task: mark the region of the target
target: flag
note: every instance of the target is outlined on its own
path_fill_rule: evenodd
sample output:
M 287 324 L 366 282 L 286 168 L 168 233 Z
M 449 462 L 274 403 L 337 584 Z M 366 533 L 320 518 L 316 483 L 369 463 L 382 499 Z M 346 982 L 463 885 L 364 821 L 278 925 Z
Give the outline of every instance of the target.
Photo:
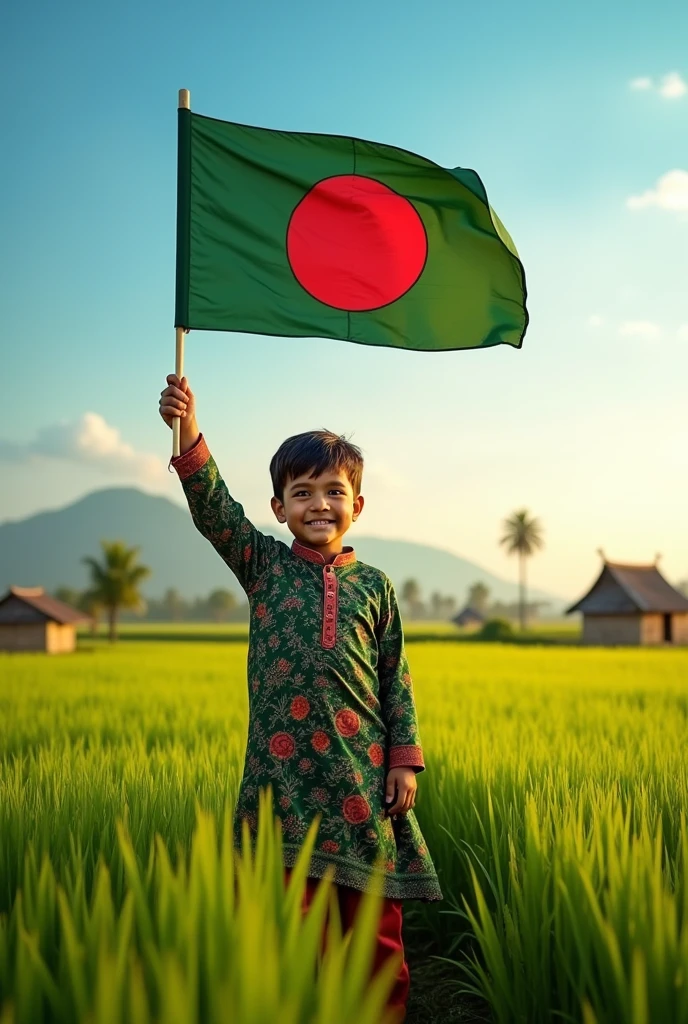
M 199 330 L 234 331 L 279 336 L 324 337 L 370 345 L 422 350 L 445 350 L 522 344 L 528 321 L 524 270 L 513 242 L 490 205 L 481 179 L 472 169 L 447 169 L 404 149 L 346 136 L 282 132 L 217 120 L 183 109 L 179 111 L 176 326 Z

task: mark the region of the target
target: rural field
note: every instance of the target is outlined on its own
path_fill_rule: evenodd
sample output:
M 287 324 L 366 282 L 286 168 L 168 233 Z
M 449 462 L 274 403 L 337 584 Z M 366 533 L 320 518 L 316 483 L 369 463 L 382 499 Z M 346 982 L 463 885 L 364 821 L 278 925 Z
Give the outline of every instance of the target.
M 116 646 L 82 635 L 79 652 L 64 656 L 0 655 L 0 1023 L 193 1024 L 197 1022 L 359 1024 L 383 1022 L 384 990 L 365 986 L 367 922 L 349 950 L 335 931 L 320 973 L 312 971 L 327 891 L 310 928 L 279 884 L 279 842 L 267 815 L 255 858 L 234 858 L 229 837 L 232 804 L 240 778 L 247 715 L 245 626 L 232 636 L 157 628 L 157 639 L 131 628 Z M 686 865 L 688 782 L 688 649 L 585 649 L 563 643 L 501 644 L 433 642 L 408 630 L 408 646 L 427 768 L 420 777 L 417 813 L 446 896 L 441 904 L 408 903 L 406 936 L 413 991 L 407 1024 L 485 1020 L 523 1024 L 565 1021 L 586 1024 L 688 1024 L 688 882 Z

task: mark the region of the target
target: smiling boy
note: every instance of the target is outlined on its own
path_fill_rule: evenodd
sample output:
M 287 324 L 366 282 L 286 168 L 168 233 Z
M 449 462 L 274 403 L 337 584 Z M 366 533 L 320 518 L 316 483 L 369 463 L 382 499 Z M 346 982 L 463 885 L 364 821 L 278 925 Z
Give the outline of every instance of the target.
M 413 812 L 417 773 L 424 770 L 411 677 L 405 653 L 401 620 L 394 589 L 385 573 L 358 560 L 353 548 L 341 542 L 364 508 L 361 486 L 363 460 L 358 447 L 328 431 L 312 431 L 287 438 L 270 462 L 273 513 L 295 536 L 291 546 L 257 530 L 227 489 L 197 424 L 195 399 L 186 379 L 170 375 L 160 400 L 160 413 L 169 427 L 180 416 L 181 455 L 170 461 L 180 477 L 195 526 L 213 545 L 245 589 L 250 605 L 250 634 L 248 660 L 249 720 L 245 763 L 235 814 L 235 842 L 239 845 L 243 818 L 255 833 L 259 790 L 271 784 L 283 829 L 285 869 L 292 867 L 314 815 L 322 814 L 316 846 L 309 869 L 309 894 L 331 864 L 345 928 L 351 923 L 360 894 L 369 887 L 377 858 L 384 860 L 383 907 L 374 966 L 378 967 L 394 950 L 401 950 L 402 900 L 442 900 L 436 872 Z M 403 958 L 390 1003 L 403 1013 L 409 986 L 408 969 Z

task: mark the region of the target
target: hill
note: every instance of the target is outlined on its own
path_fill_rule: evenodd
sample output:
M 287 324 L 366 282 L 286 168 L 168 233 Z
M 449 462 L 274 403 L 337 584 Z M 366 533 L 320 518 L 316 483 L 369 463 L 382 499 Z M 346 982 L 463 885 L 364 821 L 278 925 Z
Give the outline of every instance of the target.
M 85 555 L 100 555 L 100 539 L 120 539 L 141 549 L 141 560 L 152 568 L 152 575 L 141 589 L 147 597 L 160 596 L 170 587 L 176 587 L 187 598 L 203 596 L 218 586 L 240 593 L 236 580 L 206 540 L 193 528 L 188 511 L 166 498 L 151 495 L 134 488 L 109 488 L 98 490 L 65 507 L 0 525 L 0 593 L 12 584 L 23 586 L 41 585 L 50 591 L 61 585 L 83 588 L 87 582 L 86 568 L 80 560 Z M 496 600 L 512 601 L 517 598 L 517 584 L 497 577 L 468 560 L 441 549 L 417 543 L 373 537 L 356 536 L 356 551 L 361 560 L 377 566 L 387 573 L 398 588 L 409 576 L 417 579 L 425 596 L 436 590 L 463 601 L 468 587 L 477 580 L 484 580 Z M 534 589 L 528 593 L 529 600 L 545 600 L 553 602 L 547 613 L 558 614 L 564 603 L 563 599 Z M 290 534 L 269 526 L 261 526 L 264 531 L 290 543 Z

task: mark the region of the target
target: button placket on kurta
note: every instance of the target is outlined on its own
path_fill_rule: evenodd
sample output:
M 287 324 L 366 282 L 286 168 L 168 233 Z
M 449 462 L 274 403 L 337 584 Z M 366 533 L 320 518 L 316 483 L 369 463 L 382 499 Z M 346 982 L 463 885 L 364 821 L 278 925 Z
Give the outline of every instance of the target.
M 326 564 L 323 570 L 323 582 L 324 586 L 322 644 L 323 648 L 333 648 L 336 643 L 338 607 L 338 580 L 336 572 L 331 564 Z
M 339 581 L 335 567 L 348 565 L 357 560 L 352 547 L 346 547 L 343 552 L 336 555 L 332 562 L 325 563 L 324 557 L 321 553 L 295 540 L 292 544 L 292 551 L 298 556 L 309 562 L 323 566 L 323 592 L 321 646 L 325 649 L 335 648 L 337 641 L 338 618 L 339 612 Z

